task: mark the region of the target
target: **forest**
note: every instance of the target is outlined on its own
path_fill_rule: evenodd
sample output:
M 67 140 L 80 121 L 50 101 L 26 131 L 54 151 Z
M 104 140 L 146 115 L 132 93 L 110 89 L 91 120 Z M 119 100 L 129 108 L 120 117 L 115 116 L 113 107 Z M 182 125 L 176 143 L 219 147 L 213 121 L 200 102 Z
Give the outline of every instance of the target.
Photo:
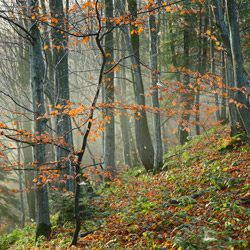
M 250 0 L 16 0 L 0 0 L 0 222 L 0 249 L 151 249 L 155 250 L 212 249 L 250 249 L 250 52 Z

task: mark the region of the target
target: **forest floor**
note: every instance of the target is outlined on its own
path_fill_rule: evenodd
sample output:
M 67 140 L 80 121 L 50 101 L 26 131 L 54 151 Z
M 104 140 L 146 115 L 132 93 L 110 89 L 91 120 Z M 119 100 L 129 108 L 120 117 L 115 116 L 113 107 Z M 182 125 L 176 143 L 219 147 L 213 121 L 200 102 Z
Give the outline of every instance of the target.
M 228 126 L 211 130 L 208 134 L 197 137 L 184 146 L 170 152 L 165 157 L 165 166 L 163 171 L 155 175 L 146 173 L 141 169 L 124 171 L 116 182 L 112 183 L 99 197 L 84 202 L 87 210 L 84 217 L 82 230 L 78 246 L 70 249 L 156 249 L 160 250 L 177 249 L 197 249 L 201 250 L 212 249 L 250 249 L 250 142 L 239 137 L 230 138 Z M 16 231 L 16 239 L 10 240 L 6 237 L 5 247 L 11 249 L 65 249 L 69 246 L 74 228 L 74 223 L 66 223 L 62 228 L 54 225 L 51 241 L 41 241 L 34 246 L 34 225 L 28 225 L 24 231 Z M 0 248 L 4 238 L 0 241 Z

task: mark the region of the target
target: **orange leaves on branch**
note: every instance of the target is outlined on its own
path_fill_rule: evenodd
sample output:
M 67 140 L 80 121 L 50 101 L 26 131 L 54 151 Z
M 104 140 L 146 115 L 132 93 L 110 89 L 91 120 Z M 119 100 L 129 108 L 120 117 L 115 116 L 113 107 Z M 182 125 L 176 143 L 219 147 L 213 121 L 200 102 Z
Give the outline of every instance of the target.
M 173 71 L 175 68 L 176 67 L 172 66 L 169 71 L 172 72 L 173 72 Z
M 51 22 L 58 23 L 58 20 L 54 17 L 52 17 L 51 20 Z
M 115 72 L 119 69 L 121 68 L 117 66 L 118 67 L 116 67 L 112 70 Z

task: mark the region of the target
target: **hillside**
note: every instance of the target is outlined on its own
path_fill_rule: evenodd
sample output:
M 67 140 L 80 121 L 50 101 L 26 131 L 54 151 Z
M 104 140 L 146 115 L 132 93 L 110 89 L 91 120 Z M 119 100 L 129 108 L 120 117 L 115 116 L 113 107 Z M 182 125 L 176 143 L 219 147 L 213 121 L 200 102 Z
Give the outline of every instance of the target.
M 205 135 L 195 138 L 183 147 L 173 150 L 166 155 L 164 171 L 156 175 L 148 174 L 142 170 L 124 171 L 116 182 L 105 188 L 97 199 L 82 201 L 85 207 L 82 231 L 78 246 L 71 249 L 191 249 L 250 249 L 250 142 L 242 137 L 230 138 L 228 127 L 218 128 L 214 129 Z M 0 239 L 0 249 L 66 249 L 70 244 L 74 226 L 73 221 L 61 227 L 54 225 L 50 242 L 41 241 L 34 246 L 34 225 L 30 224 L 23 231 L 17 230 L 11 234 Z

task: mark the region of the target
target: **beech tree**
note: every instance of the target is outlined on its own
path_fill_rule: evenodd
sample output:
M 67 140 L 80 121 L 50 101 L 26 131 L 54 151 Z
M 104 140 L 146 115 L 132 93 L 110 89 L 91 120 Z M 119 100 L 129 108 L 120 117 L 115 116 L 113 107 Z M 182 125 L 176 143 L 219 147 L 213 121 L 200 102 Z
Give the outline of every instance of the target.
M 34 130 L 37 134 L 41 136 L 46 130 L 46 125 L 47 119 L 45 118 L 37 119 L 46 113 L 45 111 L 44 94 L 43 89 L 45 81 L 44 76 L 45 68 L 42 54 L 41 37 L 37 22 L 34 11 L 37 7 L 38 2 L 33 0 L 28 1 L 29 6 L 28 9 L 30 13 L 30 23 L 29 21 L 30 34 L 32 41 L 30 45 L 31 65 L 31 76 L 32 96 L 33 100 L 34 120 Z M 39 167 L 44 165 L 46 163 L 45 150 L 45 144 L 36 144 L 34 147 L 34 161 L 37 166 L 35 171 L 36 185 L 35 193 L 36 205 L 36 240 L 39 236 L 43 235 L 47 237 L 51 234 L 51 228 L 49 212 L 49 207 L 47 185 L 42 184 L 39 175 Z
M 53 29 L 51 29 L 51 33 L 53 52 L 54 80 L 55 84 L 54 91 L 54 99 L 53 104 L 60 107 L 59 113 L 56 117 L 56 134 L 58 138 L 62 137 L 64 141 L 64 145 L 68 150 L 57 147 L 57 157 L 58 165 L 59 169 L 62 168 L 62 176 L 66 175 L 65 180 L 66 184 L 62 185 L 69 191 L 74 192 L 74 186 L 73 171 L 72 160 L 69 153 L 72 149 L 73 141 L 71 120 L 69 116 L 62 113 L 66 109 L 69 101 L 70 101 L 69 90 L 68 58 L 67 39 L 66 27 L 67 23 L 66 18 L 64 12 L 64 6 L 67 14 L 67 7 L 63 5 L 63 0 L 50 0 L 51 20 L 51 24 L 53 25 Z
M 200 134 L 214 125 L 227 120 L 226 114 L 230 112 L 232 136 L 237 133 L 237 123 L 241 121 L 246 132 L 250 134 L 249 105 L 247 92 L 249 78 L 243 68 L 242 50 L 240 46 L 240 35 L 235 0 L 225 0 L 226 15 L 223 15 L 221 1 L 214 0 L 208 1 L 176 2 L 121 0 L 113 1 L 109 0 L 73 2 L 58 0 L 43 1 L 29 0 L 27 5 L 25 1 L 19 1 L 20 6 L 13 5 L 17 14 L 12 11 L 5 13 L 0 11 L 0 20 L 5 20 L 20 41 L 14 46 L 18 53 L 18 61 L 11 60 L 12 75 L 17 64 L 20 84 L 25 92 L 32 91 L 32 100 L 29 102 L 29 92 L 24 102 L 17 90 L 13 95 L 0 92 L 11 100 L 10 109 L 15 115 L 10 122 L 3 116 L 3 122 L 0 126 L 2 139 L 16 142 L 16 148 L 10 148 L 16 153 L 11 156 L 10 164 L 18 165 L 17 169 L 9 166 L 8 171 L 25 171 L 27 191 L 34 186 L 36 212 L 36 239 L 42 235 L 47 237 L 51 234 L 49 196 L 56 191 L 71 193 L 69 197 L 74 199 L 75 229 L 71 245 L 76 245 L 83 221 L 81 209 L 85 210 L 88 205 L 81 196 L 81 186 L 92 184 L 99 188 L 98 181 L 117 181 L 116 171 L 141 165 L 136 156 L 138 151 L 142 164 L 147 172 L 159 172 L 163 164 L 163 152 L 167 153 L 168 147 L 184 144 L 189 140 L 189 135 Z M 34 206 L 31 195 L 28 195 L 30 218 L 34 218 Z M 119 149 L 123 153 L 126 167 L 121 164 L 115 165 L 115 160 L 120 161 Z M 48 157 L 50 150 L 56 151 L 56 159 Z M 117 139 L 122 137 L 123 140 L 117 151 Z M 101 104 L 99 96 L 102 89 L 104 98 Z M 104 145 L 97 138 L 103 133 Z M 129 121 L 134 118 L 134 132 Z M 0 81 L 9 81 L 9 78 L 0 77 Z M 91 157 L 86 156 L 86 151 L 90 152 Z M 92 161 L 93 165 L 87 164 L 88 160 Z M 83 88 L 87 95 L 81 94 Z M 220 97 L 222 106 L 218 106 Z M 179 135 L 175 134 L 179 126 Z M 162 143 L 163 138 L 168 144 Z M 94 192 L 91 187 L 88 192 Z M 213 26 L 216 21 L 217 29 Z M 229 101 L 228 108 L 225 100 Z M 0 166 L 6 168 L 5 163 Z M 132 137 L 136 138 L 135 144 Z
M 114 71 L 111 71 L 106 74 L 104 80 L 105 80 L 104 87 L 104 101 L 106 105 L 106 111 L 105 115 L 108 120 L 105 124 L 104 141 L 105 145 L 104 146 L 104 166 L 105 170 L 110 171 L 114 174 L 115 168 L 115 123 L 114 110 L 112 109 L 112 105 L 114 102 Z M 104 44 L 106 56 L 106 65 L 105 70 L 108 71 L 112 68 L 112 64 L 114 61 L 114 36 L 112 31 L 113 27 L 113 22 L 111 21 L 113 17 L 113 0 L 105 0 L 105 9 L 106 27 L 108 34 L 106 34 L 104 40 Z
M 152 171 L 154 168 L 154 151 L 152 143 L 148 126 L 147 118 L 145 110 L 143 109 L 139 110 L 135 116 L 135 129 L 136 141 L 140 157 L 142 162 L 144 166 L 147 171 Z M 126 42 L 130 56 L 131 60 L 133 76 L 135 97 L 136 99 L 136 103 L 139 105 L 145 106 L 144 86 L 143 85 L 140 67 L 139 54 L 139 36 L 134 32 L 130 38 L 130 33 L 127 25 L 123 25 L 122 30 L 126 38 Z M 129 10 L 136 18 L 137 5 L 135 0 L 129 0 L 128 5 Z M 125 15 L 124 5 L 121 0 L 117 0 L 118 6 L 121 15 Z M 132 30 L 137 28 L 132 26 Z

